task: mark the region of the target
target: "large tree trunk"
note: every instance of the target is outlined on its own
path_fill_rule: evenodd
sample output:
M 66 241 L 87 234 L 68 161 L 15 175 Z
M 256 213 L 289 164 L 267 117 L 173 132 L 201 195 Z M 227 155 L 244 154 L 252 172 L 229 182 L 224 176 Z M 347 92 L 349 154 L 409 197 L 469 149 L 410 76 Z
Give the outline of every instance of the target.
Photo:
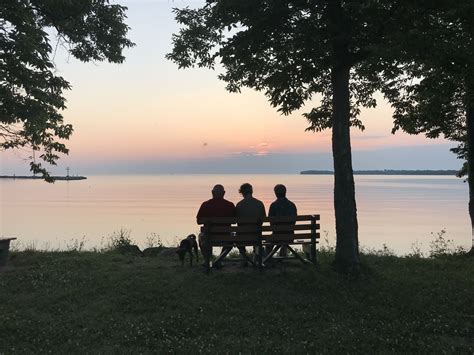
M 469 202 L 468 206 L 471 223 L 471 235 L 472 241 L 470 254 L 474 256 L 474 160 L 473 162 L 474 156 L 474 87 L 471 90 L 471 86 L 474 86 L 474 84 L 469 80 L 467 81 L 466 104 L 466 117 L 467 139 L 467 152 L 468 174 L 469 196 Z
M 358 228 L 353 171 L 352 166 L 351 146 L 350 141 L 350 112 L 349 89 L 350 65 L 335 65 L 332 71 L 333 103 L 333 120 L 332 143 L 334 163 L 334 177 L 335 181 L 334 196 L 334 205 L 335 209 L 337 241 L 336 248 L 336 267 L 340 270 L 346 272 L 351 272 L 358 271 L 359 267 L 358 234 Z
M 328 15 L 333 31 L 333 63 L 331 75 L 333 100 L 332 105 L 333 112 L 332 121 L 332 142 L 334 165 L 334 177 L 335 181 L 334 194 L 334 201 L 336 224 L 336 253 L 335 264 L 337 269 L 344 272 L 357 273 L 359 268 L 358 228 L 352 160 L 350 138 L 350 97 L 349 86 L 351 63 L 349 51 L 350 26 L 348 26 L 347 19 L 344 13 L 341 0 L 331 0 L 328 4 Z

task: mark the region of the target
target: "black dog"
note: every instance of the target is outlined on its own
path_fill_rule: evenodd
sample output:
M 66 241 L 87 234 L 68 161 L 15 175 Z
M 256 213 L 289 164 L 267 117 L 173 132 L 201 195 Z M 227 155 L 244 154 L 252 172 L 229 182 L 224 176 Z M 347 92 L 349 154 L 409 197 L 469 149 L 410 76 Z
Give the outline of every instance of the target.
M 181 241 L 179 247 L 177 248 L 176 253 L 178 254 L 182 264 L 184 267 L 184 261 L 186 253 L 189 253 L 190 257 L 190 264 L 192 267 L 193 259 L 193 248 L 196 258 L 196 262 L 198 262 L 199 261 L 198 256 L 198 247 L 195 234 L 191 234 Z

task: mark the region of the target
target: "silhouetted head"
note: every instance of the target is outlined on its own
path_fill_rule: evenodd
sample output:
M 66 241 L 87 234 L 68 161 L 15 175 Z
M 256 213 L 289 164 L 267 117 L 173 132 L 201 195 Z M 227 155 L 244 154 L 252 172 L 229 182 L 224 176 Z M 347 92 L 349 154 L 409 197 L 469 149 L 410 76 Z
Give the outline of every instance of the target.
M 213 198 L 223 198 L 225 193 L 225 191 L 223 185 L 218 184 L 214 186 L 212 190 L 212 194 Z
M 239 193 L 242 194 L 243 197 L 250 196 L 253 194 L 253 190 L 252 185 L 248 183 L 245 183 L 241 185 L 239 189 Z
M 274 188 L 274 192 L 277 198 L 281 198 L 286 197 L 286 187 L 282 184 L 277 184 Z

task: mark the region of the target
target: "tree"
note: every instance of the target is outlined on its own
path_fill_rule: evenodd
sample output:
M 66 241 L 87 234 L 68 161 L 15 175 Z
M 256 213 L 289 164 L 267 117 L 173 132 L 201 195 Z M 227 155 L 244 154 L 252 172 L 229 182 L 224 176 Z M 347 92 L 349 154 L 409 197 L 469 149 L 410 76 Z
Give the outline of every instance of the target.
M 350 140 L 350 126 L 363 128 L 362 122 L 357 118 L 361 107 L 373 107 L 377 104 L 371 95 L 381 86 L 379 71 L 383 69 L 383 63 L 379 59 L 379 49 L 386 44 L 384 34 L 396 28 L 396 22 L 392 20 L 393 7 L 389 1 L 355 0 L 322 0 L 318 1 L 296 0 L 208 0 L 204 6 L 196 9 L 175 9 L 176 21 L 183 26 L 173 37 L 173 51 L 166 56 L 183 68 L 195 66 L 213 68 L 219 59 L 224 71 L 219 77 L 227 83 L 227 90 L 238 93 L 242 87 L 248 87 L 265 93 L 271 104 L 284 114 L 288 114 L 301 107 L 317 94 L 323 95 L 320 105 L 304 115 L 310 123 L 308 130 L 319 131 L 331 127 L 335 177 L 334 199 L 337 238 L 335 263 L 338 270 L 350 271 L 359 270 L 358 226 Z
M 469 196 L 468 208 L 471 221 L 473 244 L 470 254 L 474 254 L 474 163 L 472 159 L 474 154 L 474 3 L 469 0 L 461 0 L 454 2 L 446 0 L 426 1 L 418 1 L 417 7 L 409 9 L 411 15 L 410 28 L 400 32 L 404 39 L 397 42 L 403 45 L 397 49 L 399 74 L 395 80 L 387 80 L 388 84 L 383 90 L 395 109 L 394 114 L 394 132 L 400 129 L 411 134 L 423 133 L 429 138 L 436 138 L 442 135 L 448 139 L 459 142 L 459 147 L 450 150 L 466 161 L 461 170 L 459 176 L 468 174 Z
M 67 107 L 63 92 L 72 88 L 64 78 L 55 74 L 54 55 L 58 45 L 66 47 L 71 54 L 82 61 L 107 61 L 117 63 L 124 62 L 123 49 L 134 45 L 126 37 L 129 27 L 124 23 L 126 7 L 110 4 L 108 0 L 3 0 L 0 5 L 0 149 L 28 147 L 39 154 L 39 158 L 45 162 L 54 165 L 59 158 L 59 153 L 69 153 L 63 141 L 68 139 L 73 131 L 72 125 L 64 123 L 61 111 Z M 33 173 L 41 173 L 48 182 L 52 180 L 46 168 L 35 159 L 29 164 Z M 56 44 L 51 45 L 52 34 L 56 36 Z

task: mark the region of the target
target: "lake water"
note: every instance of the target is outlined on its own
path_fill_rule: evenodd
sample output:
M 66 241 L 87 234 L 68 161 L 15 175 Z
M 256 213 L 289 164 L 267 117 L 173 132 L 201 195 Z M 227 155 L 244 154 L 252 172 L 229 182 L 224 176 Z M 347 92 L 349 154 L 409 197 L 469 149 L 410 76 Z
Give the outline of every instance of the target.
M 199 232 L 194 217 L 201 202 L 210 198 L 210 190 L 215 183 L 222 183 L 226 189 L 226 198 L 236 203 L 240 199 L 238 188 L 242 182 L 250 182 L 254 187 L 254 196 L 262 200 L 267 208 L 274 199 L 273 186 L 278 183 L 286 184 L 288 191 L 288 197 L 296 203 L 299 214 L 321 214 L 322 240 L 326 234 L 331 244 L 335 241 L 335 226 L 333 206 L 333 177 L 316 175 L 155 175 L 151 176 L 92 176 L 82 181 L 58 181 L 53 184 L 32 180 L 0 180 L 1 206 L 0 221 L 1 225 L 0 236 L 16 236 L 23 246 L 33 243 L 38 247 L 64 248 L 74 240 L 85 239 L 86 247 L 101 246 L 110 234 L 122 228 L 131 231 L 131 237 L 141 246 L 145 246 L 147 237 L 155 232 L 167 245 L 173 245 L 179 239 L 189 234 Z M 470 225 L 467 209 L 468 187 L 460 178 L 442 176 L 356 176 L 356 194 L 358 211 L 360 244 L 365 247 L 380 249 L 385 244 L 399 254 L 409 253 L 415 243 L 426 252 L 433 237 L 431 233 L 437 233 L 444 229 L 448 238 L 453 240 L 455 245 L 467 248 L 471 245 Z

